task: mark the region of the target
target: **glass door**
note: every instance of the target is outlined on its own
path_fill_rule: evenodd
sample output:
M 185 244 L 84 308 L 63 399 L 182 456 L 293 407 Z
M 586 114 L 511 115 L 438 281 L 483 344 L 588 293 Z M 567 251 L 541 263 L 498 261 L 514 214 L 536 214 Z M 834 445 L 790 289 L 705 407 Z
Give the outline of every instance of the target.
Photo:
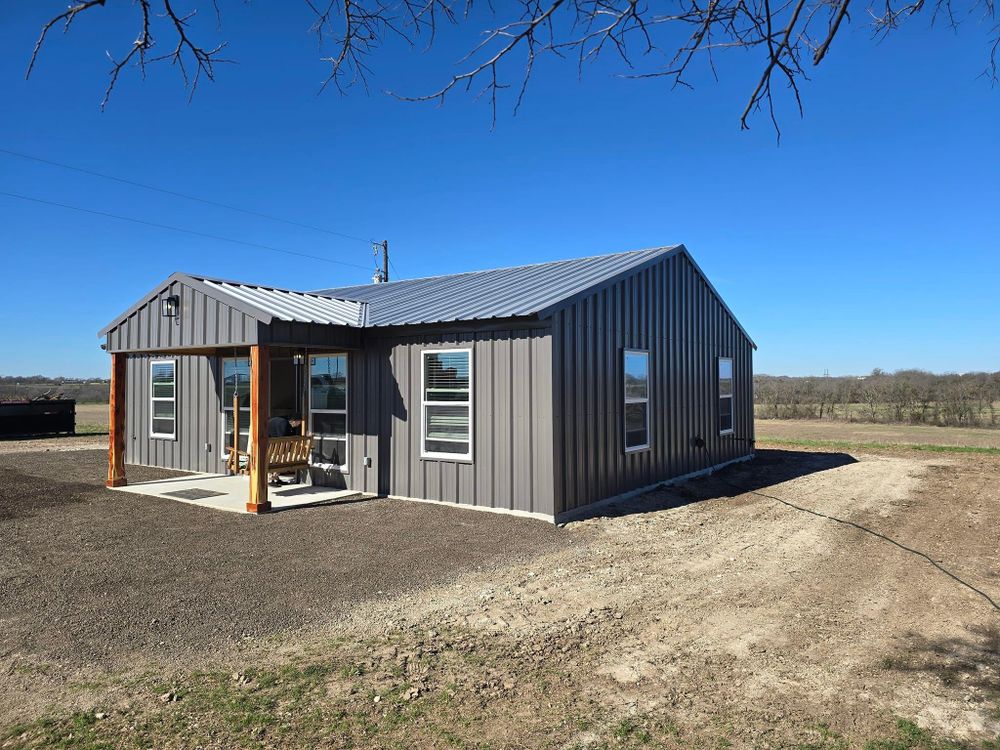
M 314 435 L 312 463 L 328 468 L 346 469 L 348 462 L 348 382 L 347 378 L 348 358 L 347 353 L 309 356 L 310 385 L 309 392 L 309 431 Z

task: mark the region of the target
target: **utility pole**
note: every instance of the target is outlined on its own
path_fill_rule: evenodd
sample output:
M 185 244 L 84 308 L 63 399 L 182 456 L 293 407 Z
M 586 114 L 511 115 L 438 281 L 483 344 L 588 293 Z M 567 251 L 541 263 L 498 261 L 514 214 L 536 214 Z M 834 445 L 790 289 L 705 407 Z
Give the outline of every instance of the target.
M 382 253 L 381 268 L 376 263 L 376 269 L 373 275 L 373 283 L 384 283 L 389 281 L 389 268 L 388 241 L 386 239 L 381 243 L 372 241 L 373 253 L 377 259 L 379 249 Z

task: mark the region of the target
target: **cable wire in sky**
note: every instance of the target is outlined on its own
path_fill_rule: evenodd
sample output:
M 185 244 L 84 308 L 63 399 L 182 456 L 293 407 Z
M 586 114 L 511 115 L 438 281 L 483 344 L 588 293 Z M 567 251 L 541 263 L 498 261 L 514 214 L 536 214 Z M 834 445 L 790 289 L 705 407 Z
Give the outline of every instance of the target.
M 48 200 L 4 191 L 0 191 L 0 195 L 17 199 L 76 211 L 104 217 L 215 240 L 296 256 L 317 260 L 329 263 L 357 268 L 367 271 L 369 267 L 360 265 L 258 243 L 235 239 L 227 237 L 149 221 L 71 205 Z
M 123 184 L 217 207 L 285 224 L 328 234 L 346 239 L 368 243 L 371 239 L 278 217 L 272 215 L 170 190 L 107 174 L 19 152 L 4 148 L 0 148 L 0 153 L 19 158 L 62 168 L 80 173 L 113 181 Z

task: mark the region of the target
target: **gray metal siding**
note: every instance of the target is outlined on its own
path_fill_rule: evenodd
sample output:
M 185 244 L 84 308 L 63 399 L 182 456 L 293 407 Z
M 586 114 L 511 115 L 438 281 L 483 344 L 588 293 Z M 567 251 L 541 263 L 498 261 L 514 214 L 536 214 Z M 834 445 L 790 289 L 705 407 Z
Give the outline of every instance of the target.
M 126 463 L 168 468 L 180 470 L 216 473 L 222 471 L 223 458 L 220 452 L 221 430 L 221 416 L 219 386 L 219 359 L 213 356 L 195 355 L 174 356 L 131 354 L 127 357 L 126 424 Z M 171 359 L 176 361 L 176 439 L 150 438 L 150 361 Z
M 365 350 L 349 353 L 349 419 L 351 438 L 346 486 L 357 490 L 498 509 L 553 515 L 551 388 L 551 336 L 548 327 L 502 328 L 474 331 L 428 332 L 404 336 L 366 337 Z M 421 458 L 421 352 L 425 349 L 454 346 L 473 349 L 473 462 Z M 362 465 L 365 455 L 373 459 L 370 469 Z
M 701 275 L 685 255 L 674 255 L 558 310 L 553 317 L 554 479 L 557 514 L 588 504 L 750 454 L 752 450 L 752 344 Z M 650 449 L 628 453 L 624 452 L 622 353 L 625 348 L 644 349 L 650 352 Z M 734 381 L 734 436 L 718 435 L 717 357 L 733 357 Z M 708 449 L 696 448 L 690 443 L 695 436 L 704 437 Z
M 152 298 L 129 315 L 127 319 L 108 331 L 106 343 L 108 350 L 113 352 L 175 349 L 182 348 L 206 348 L 222 345 L 246 345 L 258 342 L 258 321 L 251 316 L 219 301 L 179 281 L 173 281 Z M 161 300 L 172 295 L 180 296 L 180 315 L 176 318 L 164 318 L 161 313 Z

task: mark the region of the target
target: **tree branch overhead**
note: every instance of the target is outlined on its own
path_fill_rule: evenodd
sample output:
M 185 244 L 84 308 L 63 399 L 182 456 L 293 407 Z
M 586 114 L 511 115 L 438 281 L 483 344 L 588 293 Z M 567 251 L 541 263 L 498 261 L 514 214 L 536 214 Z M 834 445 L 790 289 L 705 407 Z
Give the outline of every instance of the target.
M 311 28 L 321 47 L 332 46 L 333 52 L 318 58 L 329 67 L 319 91 L 332 86 L 342 93 L 359 84 L 367 91 L 377 55 L 393 40 L 414 46 L 423 38 L 429 48 L 438 37 L 439 25 L 470 26 L 493 19 L 481 38 L 457 64 L 458 70 L 444 84 L 428 93 L 389 93 L 402 101 L 443 103 L 456 89 L 489 99 L 495 124 L 499 97 L 509 87 L 508 76 L 519 80 L 511 102 L 514 114 L 521 106 L 538 59 L 575 57 L 579 71 L 609 53 L 622 67 L 620 78 L 666 78 L 675 86 L 691 87 L 689 72 L 700 62 L 717 78 L 714 56 L 739 50 L 758 62 L 760 70 L 738 122 L 747 129 L 754 114 L 764 108 L 780 136 L 775 105 L 776 84 L 786 91 L 802 114 L 801 85 L 808 80 L 807 68 L 826 62 L 845 22 L 852 21 L 852 0 L 678 0 L 670 5 L 652 0 L 515 0 L 496 6 L 485 0 L 414 0 L 303 0 L 313 18 Z M 203 77 L 215 81 L 215 65 L 231 61 L 220 57 L 229 44 L 225 39 L 204 42 L 191 26 L 201 5 L 207 5 L 216 20 L 215 35 L 221 34 L 222 11 L 218 0 L 136 0 L 130 5 L 137 22 L 136 37 L 117 58 L 108 52 L 111 68 L 101 108 L 106 106 L 123 71 L 134 66 L 143 77 L 149 64 L 165 61 L 178 70 L 192 97 Z M 873 36 L 879 39 L 895 30 L 907 19 L 929 9 L 932 23 L 942 17 L 951 28 L 972 16 L 988 26 L 987 62 L 983 75 L 997 82 L 1000 33 L 994 0 L 870 0 L 866 9 Z M 31 76 L 54 27 L 66 32 L 81 18 L 95 18 L 126 7 L 103 0 L 77 0 L 44 22 L 29 59 L 25 77 Z M 157 38 L 169 38 L 169 52 L 153 54 Z

